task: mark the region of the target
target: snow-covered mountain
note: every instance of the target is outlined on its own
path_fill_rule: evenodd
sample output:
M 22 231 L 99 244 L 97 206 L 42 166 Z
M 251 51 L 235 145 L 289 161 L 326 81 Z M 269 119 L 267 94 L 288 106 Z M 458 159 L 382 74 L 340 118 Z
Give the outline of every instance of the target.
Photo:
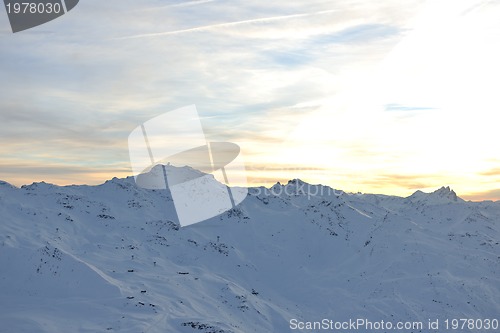
M 57 186 L 41 182 L 19 188 L 0 181 L 0 332 L 210 332 L 225 333 L 312 331 L 291 329 L 291 323 L 319 321 L 325 318 L 340 322 L 362 318 L 376 322 L 422 321 L 425 333 L 428 320 L 462 318 L 500 318 L 500 202 L 465 202 L 450 189 L 444 187 L 432 193 L 417 192 L 407 198 L 369 194 L 349 194 L 320 185 L 309 185 L 297 179 L 268 188 L 250 188 L 248 197 L 237 207 L 205 222 L 179 228 L 169 190 L 154 190 L 137 187 L 133 177 L 123 179 L 114 178 L 99 186 Z M 360 327 L 357 332 L 372 331 Z

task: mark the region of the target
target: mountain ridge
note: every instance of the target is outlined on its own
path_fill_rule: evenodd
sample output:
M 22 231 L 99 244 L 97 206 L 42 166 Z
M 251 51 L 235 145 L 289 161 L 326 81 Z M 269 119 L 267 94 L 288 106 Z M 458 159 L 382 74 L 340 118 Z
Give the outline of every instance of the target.
M 395 195 L 385 194 L 344 192 L 343 190 L 335 189 L 328 185 L 308 183 L 298 178 L 290 179 L 286 184 L 282 184 L 279 181 L 268 188 L 264 186 L 253 186 L 247 187 L 248 189 L 257 188 L 266 188 L 270 190 L 275 186 L 297 185 L 298 184 L 306 186 L 316 186 L 328 188 L 334 191 L 351 195 L 355 195 L 359 194 L 364 195 L 369 195 L 387 196 L 411 199 L 434 198 L 449 199 L 453 201 L 466 201 L 457 195 L 455 191 L 448 186 L 443 186 L 431 192 L 424 192 L 421 190 L 417 190 L 409 196 L 403 197 Z M 143 175 L 154 174 L 156 177 L 159 172 L 163 178 L 162 168 L 166 168 L 167 172 L 183 181 L 198 177 L 209 175 L 213 177 L 213 175 L 205 173 L 188 166 L 177 167 L 172 165 L 157 165 Z M 134 176 L 129 176 L 122 178 L 114 177 L 100 184 L 94 185 L 78 184 L 80 185 L 60 185 L 44 182 L 46 181 L 34 182 L 30 184 L 25 184 L 18 187 L 9 183 L 6 181 L 0 180 L 0 186 L 9 186 L 13 188 L 31 188 L 35 186 L 50 186 L 63 187 L 86 186 L 100 186 L 110 182 L 123 182 L 128 183 L 137 181 Z
M 132 176 L 124 179 L 116 178 L 96 186 L 60 186 L 38 183 L 19 188 L 0 185 L 0 295 L 0 332 L 66 332 L 70 331 L 169 332 L 241 333 L 245 332 L 291 332 L 290 320 L 311 321 L 327 318 L 344 321 L 353 318 L 364 318 L 375 321 L 427 321 L 431 319 L 462 318 L 493 318 L 500 312 L 500 204 L 491 202 L 471 202 L 447 200 L 430 201 L 371 194 L 350 194 L 319 185 L 311 185 L 297 180 L 275 186 L 275 192 L 263 187 L 250 188 L 246 199 L 238 206 L 206 221 L 186 227 L 179 227 L 170 191 L 137 187 Z

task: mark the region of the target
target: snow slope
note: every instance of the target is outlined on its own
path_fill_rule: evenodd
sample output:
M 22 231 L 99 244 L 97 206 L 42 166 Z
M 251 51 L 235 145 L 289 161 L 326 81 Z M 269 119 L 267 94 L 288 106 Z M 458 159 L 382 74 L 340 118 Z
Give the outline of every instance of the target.
M 362 318 L 378 321 L 421 321 L 427 323 L 428 319 L 477 318 L 500 318 L 500 202 L 466 202 L 444 187 L 430 194 L 418 191 L 408 198 L 368 194 L 349 194 L 324 186 L 307 184 L 297 179 L 271 188 L 250 188 L 248 197 L 236 208 L 202 223 L 179 228 L 169 190 L 149 190 L 137 187 L 132 177 L 124 179 L 114 178 L 99 186 L 57 186 L 41 182 L 19 188 L 0 181 L 0 332 L 291 332 L 289 320 L 315 321 L 327 318 L 340 321 Z

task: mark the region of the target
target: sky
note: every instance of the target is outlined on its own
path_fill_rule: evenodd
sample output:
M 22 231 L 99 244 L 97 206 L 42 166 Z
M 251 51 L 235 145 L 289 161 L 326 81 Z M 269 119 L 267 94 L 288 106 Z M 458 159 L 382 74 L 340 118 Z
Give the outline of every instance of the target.
M 162 114 L 190 105 L 196 106 L 207 142 L 227 141 L 239 144 L 249 186 L 266 185 L 297 178 L 351 192 L 379 193 L 406 196 L 417 190 L 431 191 L 449 185 L 463 198 L 473 200 L 500 200 L 500 151 L 497 136 L 500 119 L 498 89 L 500 72 L 500 2 L 478 0 L 436 1 L 304 1 L 210 0 L 184 1 L 82 0 L 71 12 L 41 26 L 13 34 L 5 11 L 0 9 L 0 179 L 18 186 L 38 181 L 60 184 L 99 184 L 110 178 L 132 175 L 128 144 L 128 135 L 142 124 Z

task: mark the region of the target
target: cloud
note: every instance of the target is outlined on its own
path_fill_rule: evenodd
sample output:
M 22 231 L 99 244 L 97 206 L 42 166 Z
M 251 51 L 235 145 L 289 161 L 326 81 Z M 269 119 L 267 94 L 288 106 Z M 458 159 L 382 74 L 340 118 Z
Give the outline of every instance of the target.
M 490 190 L 482 192 L 478 192 L 466 195 L 460 196 L 464 199 L 474 201 L 481 201 L 485 200 L 500 201 L 500 189 L 492 189 L 494 190 Z
M 420 111 L 433 110 L 436 108 L 421 106 L 408 106 L 402 105 L 395 103 L 385 104 L 385 110 L 388 111 Z
M 9 183 L 18 187 L 24 185 L 43 181 L 60 185 L 83 184 L 97 185 L 102 183 L 106 180 L 110 179 L 110 174 L 119 177 L 123 177 L 130 176 L 130 171 L 128 165 L 121 166 L 119 165 L 101 165 L 93 167 L 88 166 L 66 165 L 68 164 L 59 165 L 55 163 L 44 165 L 38 165 L 34 163 L 29 165 L 24 162 L 14 161 L 14 163 L 0 163 L 0 170 L 2 170 L 2 178 L 5 177 Z
M 496 125 L 491 110 L 495 85 L 486 83 L 478 73 L 495 73 L 496 56 L 492 41 L 498 5 L 488 4 L 469 11 L 463 21 L 451 21 L 450 29 L 442 33 L 439 15 L 432 17 L 430 29 L 414 18 L 422 3 L 418 1 L 353 2 L 349 1 L 266 2 L 260 1 L 198 1 L 180 2 L 119 0 L 111 1 L 87 0 L 69 14 L 44 26 L 18 34 L 1 35 L 0 76 L 4 81 L 0 94 L 0 136 L 4 144 L 0 149 L 3 159 L 20 168 L 0 167 L 1 174 L 28 178 L 39 171 L 20 166 L 41 164 L 53 167 L 64 177 L 83 183 L 101 170 L 113 170 L 109 165 L 128 165 L 127 135 L 133 128 L 154 116 L 187 105 L 196 104 L 209 139 L 240 142 L 248 165 L 313 165 L 324 173 L 303 173 L 317 182 L 340 184 L 348 190 L 391 189 L 428 185 L 428 178 L 419 176 L 414 180 L 395 177 L 398 173 L 416 175 L 456 173 L 456 179 L 488 169 L 490 164 L 481 162 L 493 154 Z M 451 106 L 459 106 L 460 113 L 440 109 L 433 96 L 440 97 L 442 86 Z M 460 62 L 461 41 L 468 41 L 465 47 L 476 62 Z M 268 174 L 254 175 L 255 179 L 282 176 L 270 169 Z M 440 45 L 450 41 L 452 47 L 442 58 Z M 423 29 L 410 39 L 411 48 L 403 41 L 414 32 L 413 26 Z M 73 166 L 90 170 L 88 174 L 71 172 Z M 414 78 L 413 65 L 427 75 Z M 436 48 L 425 46 L 426 35 Z M 471 114 L 459 102 L 463 96 Z M 0 26 L 7 24 L 6 18 L 0 15 Z M 434 81 L 434 71 L 445 71 Z M 469 88 L 477 98 L 468 98 Z M 421 58 L 420 63 L 404 62 Z M 484 142 L 479 147 L 468 143 Z M 56 174 L 44 173 L 56 180 Z M 393 112 L 383 112 L 386 105 Z
M 485 176 L 493 176 L 500 177 L 500 168 L 493 168 L 488 170 L 480 172 L 479 174 Z
M 338 32 L 331 34 L 324 34 L 312 39 L 311 42 L 322 45 L 333 43 L 334 44 L 359 43 L 364 43 L 389 37 L 400 34 L 401 30 L 397 27 L 383 24 L 359 24 L 357 25 L 350 26 Z
M 197 6 L 204 4 L 209 3 L 216 1 L 217 0 L 200 0 L 196 1 L 185 1 L 177 3 L 165 5 L 165 6 L 151 8 L 147 8 L 144 10 L 155 10 L 167 8 L 167 9 L 171 9 L 177 7 Z

